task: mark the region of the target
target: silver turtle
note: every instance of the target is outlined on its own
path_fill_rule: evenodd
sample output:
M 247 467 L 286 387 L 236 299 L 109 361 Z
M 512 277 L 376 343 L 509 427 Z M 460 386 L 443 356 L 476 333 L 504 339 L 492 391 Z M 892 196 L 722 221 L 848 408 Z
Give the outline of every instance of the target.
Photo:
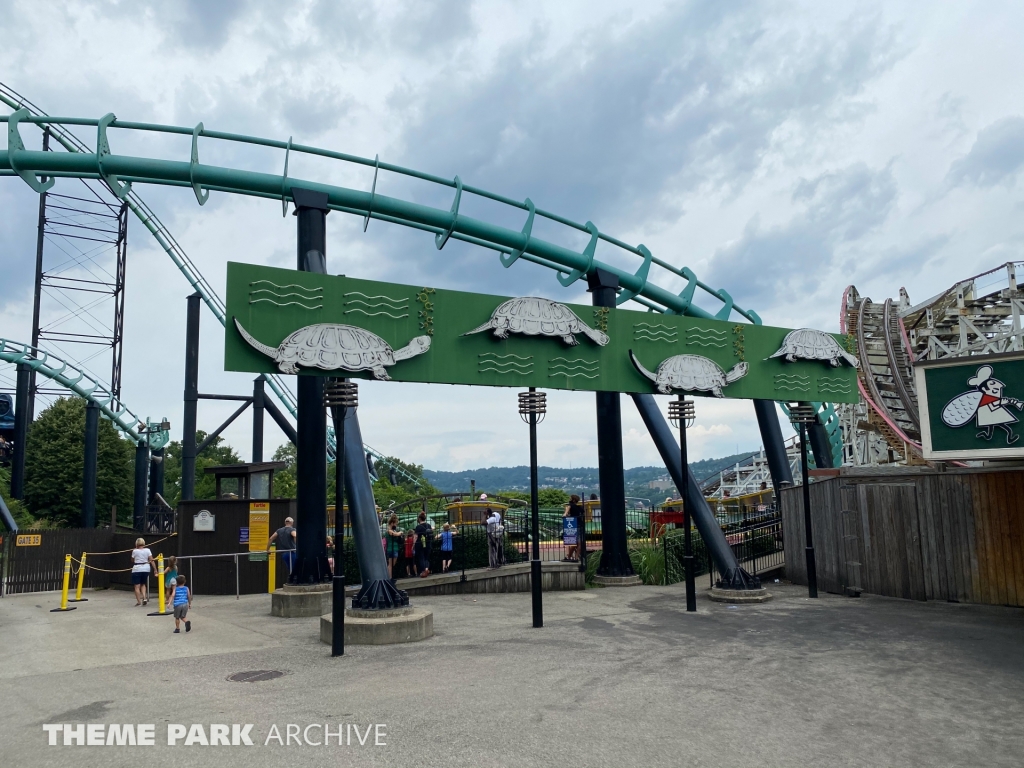
M 795 362 L 799 360 L 813 360 L 827 361 L 834 367 L 838 367 L 842 359 L 855 368 L 859 367 L 858 359 L 844 350 L 832 335 L 813 329 L 804 328 L 791 331 L 786 336 L 779 350 L 767 359 L 782 357 L 788 362 Z
M 630 349 L 629 355 L 633 364 L 641 374 L 655 383 L 659 391 L 665 394 L 670 394 L 675 390 L 711 392 L 715 397 L 724 397 L 723 388 L 746 375 L 748 368 L 747 362 L 739 362 L 727 373 L 715 362 L 705 357 L 687 354 L 669 357 L 659 364 L 657 373 L 653 373 L 644 367 Z
M 285 338 L 277 348 L 259 342 L 244 329 L 237 318 L 233 318 L 238 331 L 250 346 L 274 360 L 283 374 L 296 374 L 300 366 L 328 370 L 342 370 L 351 372 L 370 370 L 378 380 L 391 380 L 385 369 L 399 361 L 413 357 L 428 351 L 431 339 L 427 336 L 414 337 L 406 347 L 395 350 L 383 339 L 370 331 L 350 325 L 336 324 L 314 324 L 298 329 Z
M 531 336 L 539 336 L 559 337 L 567 344 L 573 346 L 579 343 L 573 334 L 583 333 L 599 345 L 604 346 L 609 342 L 609 337 L 602 331 L 590 328 L 570 309 L 563 304 L 537 297 L 520 297 L 505 301 L 494 310 L 488 322 L 461 335 L 469 335 L 493 329 L 495 337 L 506 339 L 510 332 Z

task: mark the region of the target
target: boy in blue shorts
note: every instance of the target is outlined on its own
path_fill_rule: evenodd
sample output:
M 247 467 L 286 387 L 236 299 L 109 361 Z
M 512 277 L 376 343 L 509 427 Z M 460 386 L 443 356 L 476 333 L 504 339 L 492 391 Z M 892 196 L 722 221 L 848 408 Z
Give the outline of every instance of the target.
M 183 575 L 178 575 L 176 579 L 177 586 L 174 591 L 173 600 L 173 611 L 175 622 L 175 626 L 174 633 L 180 633 L 180 622 L 184 620 L 186 633 L 191 632 L 191 622 L 186 618 L 188 610 L 191 606 L 191 601 L 192 597 L 190 588 L 186 586 L 186 577 Z

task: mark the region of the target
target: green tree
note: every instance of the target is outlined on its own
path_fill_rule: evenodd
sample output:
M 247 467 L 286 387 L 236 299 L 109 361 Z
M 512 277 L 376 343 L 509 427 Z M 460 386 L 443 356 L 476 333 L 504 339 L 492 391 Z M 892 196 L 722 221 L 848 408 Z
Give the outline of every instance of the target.
M 195 499 L 214 499 L 216 491 L 216 482 L 213 475 L 206 474 L 204 470 L 208 467 L 229 465 L 242 463 L 241 459 L 233 447 L 224 442 L 222 438 L 218 437 L 196 457 L 195 478 Z M 181 466 L 182 446 L 181 441 L 172 441 L 165 449 L 164 457 L 165 467 L 165 497 L 172 506 L 176 506 L 181 496 L 181 480 L 182 470 Z M 197 445 L 207 438 L 207 433 L 197 429 L 196 436 Z
M 274 488 L 273 493 L 276 498 L 295 498 L 297 486 L 296 465 L 296 446 L 289 441 L 277 448 L 273 455 L 272 460 L 276 462 L 286 462 L 286 467 L 276 472 L 274 476 Z M 327 472 L 333 472 L 330 467 Z
M 83 488 L 85 410 L 85 401 L 77 398 L 60 398 L 41 413 L 31 427 L 26 443 L 25 505 L 31 514 L 56 526 L 64 527 L 81 525 L 81 508 Z M 112 504 L 117 504 L 119 510 L 130 511 L 132 507 L 134 478 L 134 449 L 130 442 L 122 438 L 109 421 L 100 419 L 98 434 L 97 489 L 96 499 L 97 519 L 104 520 Z

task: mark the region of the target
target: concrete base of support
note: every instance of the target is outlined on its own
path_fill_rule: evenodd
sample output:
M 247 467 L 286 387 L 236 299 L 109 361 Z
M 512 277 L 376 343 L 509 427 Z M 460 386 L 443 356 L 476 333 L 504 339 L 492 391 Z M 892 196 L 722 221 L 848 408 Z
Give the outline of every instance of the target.
M 712 587 L 708 592 L 709 599 L 716 602 L 730 603 L 734 604 L 757 603 L 761 603 L 766 602 L 772 599 L 772 595 L 763 587 L 753 590 L 741 590 L 723 589 L 716 587 Z
M 624 587 L 641 586 L 642 582 L 639 576 L 635 575 L 617 577 L 609 576 L 595 575 L 594 579 L 594 583 L 605 587 Z
M 272 593 L 271 615 L 278 617 L 287 618 L 310 617 L 320 616 L 331 611 L 332 603 L 332 585 L 328 583 L 308 585 L 286 585 Z
M 411 607 L 392 610 L 369 610 L 347 609 L 345 619 L 345 645 L 382 645 L 415 642 L 430 638 L 433 634 L 433 617 L 432 612 Z M 332 615 L 328 613 L 320 617 L 320 641 L 328 645 L 332 643 L 333 624 Z

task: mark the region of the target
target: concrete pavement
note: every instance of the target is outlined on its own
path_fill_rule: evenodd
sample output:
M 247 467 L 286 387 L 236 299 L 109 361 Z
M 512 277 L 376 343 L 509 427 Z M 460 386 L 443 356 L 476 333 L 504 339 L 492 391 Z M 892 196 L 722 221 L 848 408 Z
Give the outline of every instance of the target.
M 562 766 L 1019 766 L 1024 747 L 1024 610 L 825 595 L 811 602 L 802 588 L 773 584 L 774 602 L 736 607 L 711 603 L 701 594 L 698 614 L 685 614 L 682 585 L 545 594 L 546 627 L 531 629 L 529 594 L 486 594 L 420 598 L 415 603 L 435 612 L 435 638 L 421 643 L 387 647 L 356 646 L 337 660 L 317 641 L 318 619 L 271 619 L 268 596 L 195 598 L 193 634 L 171 635 L 173 619 L 145 617 L 125 592 L 90 593 L 90 601 L 70 614 L 50 614 L 58 595 L 24 595 L 0 599 L 0 736 L 5 764 L 22 766 L 137 766 L 143 759 L 159 766 Z M 154 724 L 157 747 L 48 747 L 43 723 Z M 326 724 L 385 725 L 384 745 L 263 745 L 272 728 Z M 252 724 L 253 747 L 166 746 L 167 725 Z M 286 675 L 267 682 L 229 683 L 228 675 L 251 670 L 282 670 Z

